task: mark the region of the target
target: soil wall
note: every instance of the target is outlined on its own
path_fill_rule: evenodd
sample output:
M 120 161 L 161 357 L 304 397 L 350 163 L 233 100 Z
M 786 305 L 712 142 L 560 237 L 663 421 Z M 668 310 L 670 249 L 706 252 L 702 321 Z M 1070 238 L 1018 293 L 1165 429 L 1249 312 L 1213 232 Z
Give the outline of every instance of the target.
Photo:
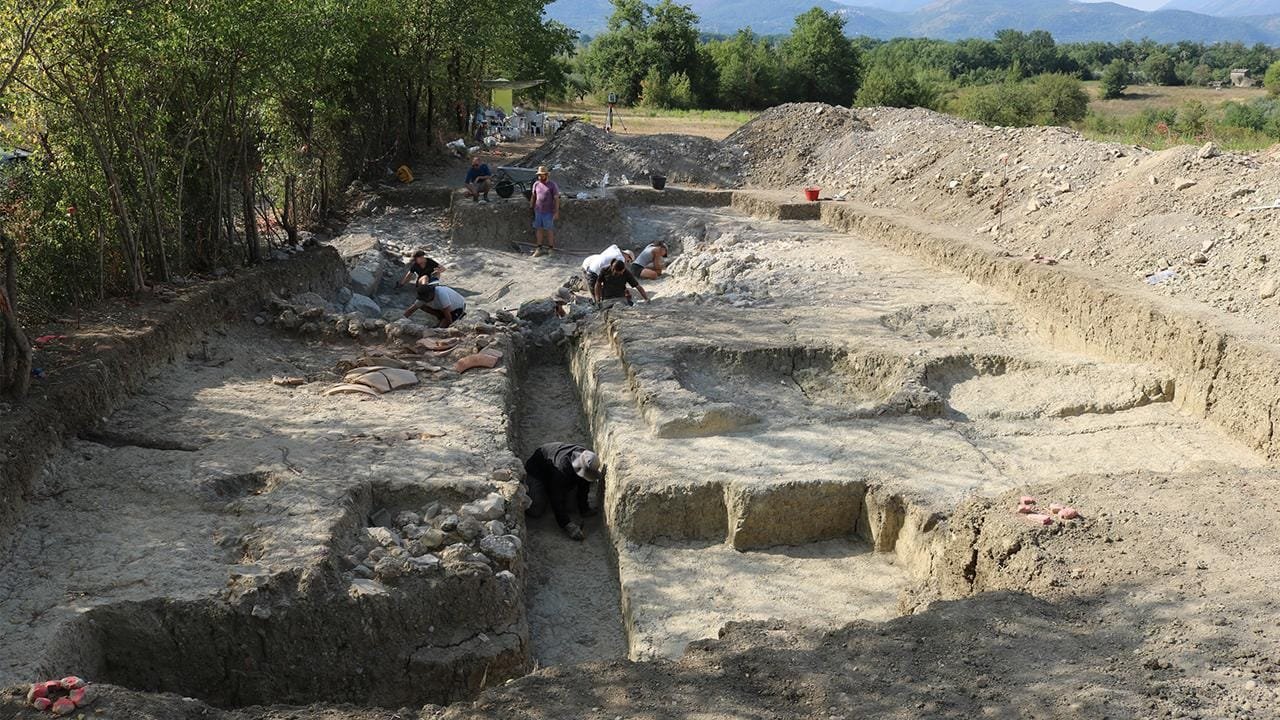
M 460 193 L 455 195 L 450 211 L 451 238 L 454 244 L 510 251 L 513 243 L 534 244 L 535 235 L 532 225 L 532 212 L 527 202 L 520 198 L 505 201 L 497 200 L 490 203 L 476 203 L 466 199 Z M 597 252 L 602 248 L 614 243 L 623 244 L 630 235 L 622 216 L 618 200 L 611 197 L 580 199 L 565 197 L 562 202 L 560 220 L 555 231 L 556 245 L 559 249 Z

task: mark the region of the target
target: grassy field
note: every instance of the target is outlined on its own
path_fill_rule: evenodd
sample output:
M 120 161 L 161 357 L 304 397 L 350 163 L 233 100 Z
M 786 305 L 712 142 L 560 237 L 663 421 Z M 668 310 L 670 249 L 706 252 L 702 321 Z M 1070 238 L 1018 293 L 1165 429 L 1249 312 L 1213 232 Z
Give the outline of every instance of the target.
M 1092 81 L 1085 84 L 1092 97 L 1091 110 L 1102 115 L 1119 118 L 1132 117 L 1148 109 L 1176 109 L 1188 102 L 1197 101 L 1211 108 L 1228 101 L 1243 103 L 1266 97 L 1266 91 L 1261 88 L 1226 88 L 1219 90 L 1202 87 L 1180 87 L 1137 85 L 1128 87 L 1121 98 L 1106 100 L 1101 99 L 1100 82 Z
M 1139 145 L 1158 150 L 1181 144 L 1199 144 L 1211 141 L 1228 150 L 1246 152 L 1261 150 L 1276 144 L 1275 138 L 1262 132 L 1225 125 L 1222 121 L 1224 105 L 1229 102 L 1245 105 L 1267 97 L 1267 92 L 1261 88 L 1224 88 L 1220 90 L 1202 87 L 1130 86 L 1121 98 L 1102 100 L 1099 83 L 1086 83 L 1091 94 L 1090 117 L 1076 127 L 1090 139 Z M 1203 113 L 1202 127 L 1193 130 L 1186 130 L 1182 118 L 1198 104 Z M 1163 114 L 1163 119 L 1154 118 L 1155 114 Z
M 702 136 L 717 140 L 724 138 L 755 116 L 755 113 L 708 110 L 657 110 L 645 108 L 619 108 L 615 113 L 614 130 L 620 134 L 641 135 L 670 133 Z M 606 107 L 597 105 L 567 105 L 548 108 L 552 113 L 578 117 L 598 125 L 604 125 L 606 116 Z

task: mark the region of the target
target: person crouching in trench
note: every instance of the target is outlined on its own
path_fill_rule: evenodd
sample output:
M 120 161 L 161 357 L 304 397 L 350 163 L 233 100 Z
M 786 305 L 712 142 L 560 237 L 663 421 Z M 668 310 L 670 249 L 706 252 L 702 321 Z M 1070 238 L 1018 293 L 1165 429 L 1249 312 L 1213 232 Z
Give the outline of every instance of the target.
M 592 488 L 603 479 L 603 468 L 599 456 L 593 451 L 580 445 L 552 442 L 541 446 L 535 450 L 525 463 L 526 476 L 525 480 L 532 503 L 526 512 L 529 517 L 543 517 L 549 504 L 558 524 L 572 540 L 584 540 L 584 534 L 580 525 L 571 521 L 570 512 L 571 495 L 575 499 L 580 516 L 587 519 L 598 512 L 591 508 L 589 498 Z

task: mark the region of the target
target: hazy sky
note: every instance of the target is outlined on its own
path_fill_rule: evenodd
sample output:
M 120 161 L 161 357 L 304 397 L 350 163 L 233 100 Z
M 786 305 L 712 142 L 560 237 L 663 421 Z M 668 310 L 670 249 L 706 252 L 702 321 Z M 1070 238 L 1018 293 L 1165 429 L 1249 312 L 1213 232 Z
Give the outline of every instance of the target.
M 1166 4 L 1168 0 L 1110 0 L 1119 4 L 1144 10 L 1154 10 Z M 1086 2 L 1095 2 L 1104 0 L 1082 0 Z

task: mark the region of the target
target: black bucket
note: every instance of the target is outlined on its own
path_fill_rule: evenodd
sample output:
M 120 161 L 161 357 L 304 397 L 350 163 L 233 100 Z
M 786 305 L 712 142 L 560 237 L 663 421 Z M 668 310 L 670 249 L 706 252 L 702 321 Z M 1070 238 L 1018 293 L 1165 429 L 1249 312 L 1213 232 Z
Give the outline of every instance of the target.
M 503 180 L 497 183 L 494 189 L 497 194 L 500 198 L 507 199 L 513 195 L 514 189 L 514 185 L 512 182 Z
M 666 176 L 655 175 L 651 177 L 651 183 L 654 190 L 664 190 L 666 183 Z

